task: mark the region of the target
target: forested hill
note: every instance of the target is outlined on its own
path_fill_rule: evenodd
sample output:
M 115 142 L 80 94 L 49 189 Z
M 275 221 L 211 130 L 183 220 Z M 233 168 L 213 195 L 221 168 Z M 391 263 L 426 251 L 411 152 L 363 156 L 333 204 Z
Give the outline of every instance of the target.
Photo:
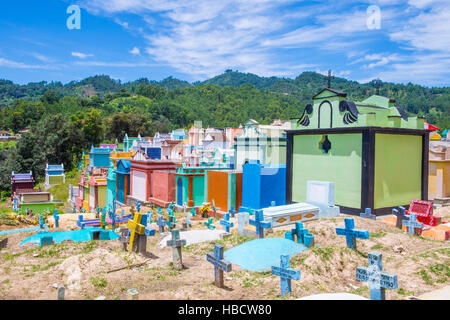
M 180 105 L 188 102 L 192 103 L 191 108 L 206 107 L 204 103 L 211 104 L 198 95 L 210 86 L 210 90 L 217 92 L 217 102 L 215 106 L 217 110 L 222 109 L 220 105 L 230 100 L 237 100 L 229 105 L 233 108 L 240 108 L 242 113 L 236 114 L 241 122 L 241 115 L 262 119 L 258 114 L 253 114 L 249 105 L 259 102 L 261 110 L 274 108 L 269 106 L 275 99 L 282 109 L 276 114 L 281 117 L 292 117 L 301 112 L 303 107 L 311 101 L 311 97 L 326 86 L 326 80 L 324 76 L 315 72 L 304 72 L 294 79 L 273 77 L 261 77 L 257 75 L 227 70 L 222 74 L 202 82 L 191 83 L 170 77 L 160 81 L 149 80 L 145 78 L 130 82 L 123 83 L 112 79 L 106 75 L 99 75 L 65 84 L 58 82 L 42 82 L 19 85 L 7 80 L 0 80 L 0 107 L 13 106 L 16 99 L 35 101 L 41 101 L 46 91 L 55 92 L 59 99 L 66 97 L 76 97 L 85 105 L 92 105 L 86 101 L 96 96 L 109 102 L 113 98 L 121 98 L 138 94 L 138 88 L 143 85 L 150 85 L 157 90 L 164 89 L 157 97 L 147 96 L 153 100 L 163 101 L 174 108 L 178 107 L 182 109 L 190 106 Z M 383 83 L 379 93 L 396 99 L 397 105 L 403 108 L 411 115 L 425 115 L 427 121 L 440 127 L 450 127 L 450 88 L 429 88 L 411 84 L 406 85 L 390 83 Z M 355 81 L 350 81 L 343 78 L 335 77 L 332 82 L 332 87 L 346 92 L 351 99 L 363 99 L 375 93 L 373 83 L 361 84 Z M 109 113 L 119 111 L 112 107 L 104 106 L 105 112 Z M 76 108 L 69 108 L 67 112 L 74 112 Z M 220 87 L 211 89 L 210 85 L 216 85 Z M 212 125 L 224 124 L 223 122 L 217 123 L 213 121 Z M 227 125 L 235 125 L 237 121 L 233 121 Z M 185 123 L 174 123 L 182 127 Z M 284 106 L 294 101 L 294 105 Z M 300 106 L 300 110 L 292 110 Z M 208 107 L 209 111 L 216 112 Z M 0 124 L 5 129 L 5 124 Z M 127 104 L 118 103 L 123 106 Z

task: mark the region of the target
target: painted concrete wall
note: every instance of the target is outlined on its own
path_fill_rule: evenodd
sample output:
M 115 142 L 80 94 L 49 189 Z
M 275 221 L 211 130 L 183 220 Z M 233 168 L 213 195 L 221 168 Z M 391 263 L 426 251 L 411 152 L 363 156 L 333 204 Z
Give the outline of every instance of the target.
M 319 147 L 319 143 L 323 138 L 323 134 L 311 135 L 302 135 L 294 136 L 293 140 L 292 185 L 292 200 L 296 202 L 306 202 L 306 186 L 308 180 L 326 181 L 333 182 L 335 186 L 335 203 L 339 206 L 343 206 L 357 208 L 361 208 L 361 173 L 362 151 L 362 133 L 350 133 L 348 134 L 328 134 L 328 138 L 331 143 L 331 149 L 326 153 Z
M 267 165 L 262 165 L 254 163 L 248 163 L 243 166 L 242 185 L 242 206 L 254 209 L 258 209 L 268 207 L 271 205 L 271 201 L 275 201 L 277 206 L 285 204 L 286 192 L 286 165 L 273 166 Z
M 166 171 L 157 171 L 157 170 L 153 172 L 152 187 L 153 194 L 152 197 L 163 201 L 168 202 L 175 201 L 175 173 Z
M 375 209 L 393 206 L 406 205 L 410 203 L 412 199 L 421 199 L 422 167 L 422 136 L 385 134 L 377 133 L 375 136 L 375 172 L 374 195 L 374 205 Z
M 450 197 L 450 160 L 444 161 L 429 161 L 429 199 L 440 198 L 445 198 Z
M 107 202 L 107 186 L 105 185 L 100 185 L 102 186 L 98 186 L 98 205 L 101 209 L 106 206 Z

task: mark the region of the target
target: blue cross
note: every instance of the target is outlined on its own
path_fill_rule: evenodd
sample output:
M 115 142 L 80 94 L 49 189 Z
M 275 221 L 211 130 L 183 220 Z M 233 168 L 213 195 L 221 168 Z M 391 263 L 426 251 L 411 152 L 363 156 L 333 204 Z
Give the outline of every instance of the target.
M 215 229 L 215 226 L 213 225 L 212 218 L 208 218 L 207 222 L 204 222 L 204 225 L 208 227 L 208 229 Z
M 141 208 L 141 204 L 140 201 L 137 201 L 136 208 L 138 213 L 139 213 Z
M 17 211 L 17 199 L 14 198 L 13 207 L 13 211 Z
M 109 210 L 109 216 L 111 220 L 112 224 L 112 230 L 114 230 L 116 221 L 116 217 L 115 210 L 111 210 L 110 212 Z
M 61 217 L 59 217 L 57 209 L 54 210 L 54 216 L 53 214 L 55 223 L 55 228 L 58 228 L 59 226 L 59 218 Z
M 365 212 L 364 213 L 360 213 L 360 217 L 365 218 L 376 219 L 376 215 L 373 215 L 371 212 L 371 208 L 365 208 Z
M 157 222 L 158 228 L 159 226 L 159 231 L 160 233 L 164 232 L 164 227 L 166 224 L 164 218 L 161 216 L 159 216 Z
M 39 216 L 39 223 L 40 229 L 43 229 L 44 225 L 44 221 L 42 216 Z
M 173 210 L 174 204 L 174 203 L 172 200 L 168 207 L 169 210 Z
M 73 209 L 73 213 L 76 213 L 76 207 L 74 205 Z
M 368 255 L 368 267 L 356 267 L 356 280 L 369 283 L 370 292 L 370 296 L 371 300 L 385 300 L 385 289 L 397 289 L 398 285 L 397 276 L 384 271 L 382 267 L 382 254 L 375 252 L 370 252 Z
M 299 222 L 295 222 L 295 228 L 293 229 L 291 229 L 292 235 L 293 237 L 296 236 L 298 244 L 299 243 L 304 243 L 304 238 L 308 233 L 308 229 L 306 229 L 303 227 L 303 223 Z M 293 240 L 295 239 L 291 239 Z
M 236 213 L 236 210 L 235 212 L 234 207 L 230 207 L 232 208 L 229 210 L 229 212 L 232 218 L 233 216 L 233 219 Z
M 159 206 L 158 210 L 158 214 L 162 215 L 163 214 L 161 209 Z
M 176 220 L 175 216 L 171 215 L 168 216 L 167 225 L 170 230 L 173 230 L 171 229 L 175 228 Z
M 191 215 L 194 217 L 196 214 L 196 212 L 193 206 L 190 211 Z
M 271 272 L 273 275 L 280 276 L 280 282 L 281 296 L 285 296 L 286 294 L 291 292 L 291 280 L 299 280 L 301 275 L 300 271 L 290 268 L 290 260 L 289 255 L 280 255 L 280 266 L 271 266 Z
M 258 238 L 263 238 L 264 236 L 264 228 L 270 228 L 271 226 L 271 222 L 267 221 L 264 220 L 263 211 L 264 210 L 256 210 L 255 215 L 255 219 L 250 219 L 249 222 L 250 224 L 255 226 L 256 228 L 256 234 Z
M 230 221 L 229 222 L 230 217 L 230 213 L 225 213 L 222 220 L 220 220 L 220 225 L 222 225 L 224 226 L 224 230 L 228 233 L 230 232 L 230 227 L 233 227 L 234 225 L 234 223 Z
M 147 211 L 148 223 L 152 223 L 153 221 L 153 213 L 149 211 Z
M 403 221 L 403 220 L 407 220 L 410 218 L 405 215 L 405 209 L 403 206 L 399 206 L 398 209 L 392 209 L 392 213 L 396 216 L 396 228 L 402 229 Z
M 214 248 L 214 252 L 209 252 L 206 257 L 207 261 L 213 264 L 214 266 L 215 285 L 221 288 L 224 286 L 223 273 L 223 271 L 228 272 L 232 270 L 232 264 L 229 262 L 223 259 L 224 249 L 225 248 L 221 245 L 217 245 L 217 243 Z
M 357 229 L 354 228 L 354 219 L 352 218 L 345 218 L 345 228 L 336 228 L 336 231 L 337 235 L 342 235 L 346 236 L 347 247 L 355 250 L 357 249 L 356 242 L 356 238 L 363 239 L 368 239 L 369 237 L 369 233 L 367 230 Z
M 417 214 L 412 212 L 411 211 L 409 220 L 404 220 L 403 219 L 402 224 L 407 227 L 410 235 L 414 235 L 416 230 L 416 229 L 420 229 L 423 228 L 424 223 L 417 222 Z
M 122 209 L 121 216 L 122 217 L 126 216 L 125 215 L 124 209 Z

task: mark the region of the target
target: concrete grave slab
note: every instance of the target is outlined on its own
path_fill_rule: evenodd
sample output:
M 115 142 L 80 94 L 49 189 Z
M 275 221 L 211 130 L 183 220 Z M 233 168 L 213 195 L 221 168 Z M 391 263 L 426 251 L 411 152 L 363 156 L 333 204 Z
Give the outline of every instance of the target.
M 220 240 L 224 234 L 228 234 L 224 230 L 220 230 L 214 229 L 215 230 L 208 229 L 206 230 L 196 230 L 184 231 L 180 232 L 180 240 L 186 240 L 186 246 L 193 244 L 209 241 Z M 166 245 L 167 241 L 171 239 L 171 235 L 166 235 L 168 236 L 163 237 L 159 244 L 161 249 L 167 246 Z

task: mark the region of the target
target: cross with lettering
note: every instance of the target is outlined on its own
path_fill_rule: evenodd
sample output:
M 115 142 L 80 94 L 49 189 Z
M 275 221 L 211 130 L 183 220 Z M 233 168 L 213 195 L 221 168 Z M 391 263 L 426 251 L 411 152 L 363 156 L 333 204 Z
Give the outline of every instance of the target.
M 406 216 L 405 212 L 405 208 L 403 206 L 399 206 L 397 210 L 396 208 L 392 209 L 392 213 L 396 216 L 396 228 L 402 229 L 403 221 L 403 220 L 407 220 L 410 219 Z
M 264 238 L 264 229 L 267 228 L 271 228 L 271 222 L 269 221 L 265 221 L 264 219 L 263 210 L 256 210 L 255 215 L 255 219 L 251 219 L 249 220 L 249 224 L 255 226 L 256 228 L 256 234 L 258 238 Z
M 336 231 L 337 235 L 342 235 L 346 236 L 347 247 L 351 249 L 357 250 L 356 239 L 356 238 L 363 239 L 368 239 L 369 237 L 369 233 L 367 230 L 357 229 L 354 228 L 354 219 L 352 218 L 345 218 L 345 228 L 336 228 Z
M 405 225 L 408 229 L 409 234 L 412 235 L 416 234 L 420 235 L 421 231 L 419 230 L 422 229 L 424 225 L 423 223 L 417 222 L 417 214 L 412 212 L 411 211 L 409 220 L 403 220 L 402 223 L 404 227 Z
M 213 225 L 212 218 L 209 218 L 207 222 L 204 222 L 204 225 L 207 226 L 208 229 L 215 229 L 215 226 Z
M 364 218 L 375 219 L 376 221 L 376 215 L 373 215 L 371 210 L 371 208 L 365 208 L 365 212 L 364 213 L 360 213 L 360 217 Z
M 149 211 L 147 211 L 148 223 L 153 223 L 153 218 L 154 220 L 153 216 L 153 213 Z
M 53 214 L 55 223 L 55 228 L 58 228 L 59 226 L 59 218 L 61 217 L 59 217 L 57 209 L 54 210 L 54 216 Z
M 214 252 L 209 252 L 206 257 L 207 261 L 213 264 L 214 266 L 215 285 L 220 288 L 224 288 L 224 282 L 223 271 L 228 272 L 232 270 L 232 264 L 229 262 L 223 259 L 224 249 L 223 245 L 218 245 L 216 244 L 214 248 Z
M 224 219 L 220 220 L 220 225 L 224 226 L 224 230 L 228 233 L 230 232 L 230 227 L 233 227 L 234 225 L 234 223 L 230 221 L 229 222 L 230 217 L 230 213 L 224 213 L 223 218 Z
M 157 224 L 159 228 L 159 232 L 162 233 L 164 232 L 164 228 L 166 224 L 164 219 L 161 215 L 158 217 Z
M 171 233 L 172 239 L 167 241 L 167 246 L 168 246 L 172 247 L 173 257 L 173 263 L 176 268 L 181 269 L 183 268 L 182 257 L 182 253 L 181 248 L 186 245 L 186 240 L 184 239 L 180 239 L 179 230 L 172 230 Z
M 290 259 L 289 255 L 280 255 L 280 266 L 271 266 L 271 272 L 273 275 L 280 276 L 280 282 L 281 296 L 285 296 L 286 294 L 291 292 L 291 280 L 299 280 L 301 275 L 300 271 L 290 268 Z
M 326 88 L 331 88 L 331 82 L 334 78 L 334 76 L 332 76 L 331 70 L 328 70 L 328 76 L 324 78 L 327 80 L 328 87 Z
M 375 252 L 370 252 L 368 255 L 368 267 L 356 267 L 356 280 L 364 282 L 368 282 L 370 290 L 370 296 L 371 300 L 385 300 L 385 289 L 397 289 L 398 285 L 397 276 L 384 271 L 382 267 L 382 254 Z
M 168 215 L 168 218 L 166 223 L 170 231 L 171 230 L 174 228 L 175 228 L 176 220 L 175 216 L 171 215 Z
M 142 214 L 138 213 L 135 213 L 134 218 L 133 220 L 129 220 L 127 224 L 127 228 L 131 231 L 129 242 L 129 252 L 132 252 L 133 244 L 135 237 L 136 234 L 142 235 L 145 234 L 145 226 L 141 224 Z
M 303 223 L 299 222 L 295 222 L 295 228 L 293 229 L 291 229 L 292 235 L 292 239 L 295 235 L 298 243 L 304 243 L 304 238 L 308 233 L 308 229 L 306 229 L 303 227 Z

